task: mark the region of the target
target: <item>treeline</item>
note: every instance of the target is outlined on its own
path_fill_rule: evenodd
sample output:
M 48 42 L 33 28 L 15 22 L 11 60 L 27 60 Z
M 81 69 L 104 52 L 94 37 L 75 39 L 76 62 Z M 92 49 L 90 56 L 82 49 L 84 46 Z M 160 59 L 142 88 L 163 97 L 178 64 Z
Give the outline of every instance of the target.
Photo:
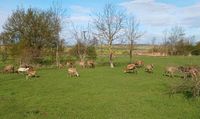
M 114 67 L 113 59 L 114 51 L 113 46 L 114 42 L 118 40 L 122 44 L 129 44 L 127 48 L 129 52 L 130 62 L 134 61 L 133 60 L 133 53 L 135 42 L 144 36 L 144 32 L 140 30 L 140 24 L 134 16 L 128 15 L 123 11 L 119 8 L 112 4 L 106 4 L 102 10 L 93 14 L 94 15 L 92 23 L 88 23 L 88 26 L 83 28 L 84 27 L 77 26 L 72 22 L 66 22 L 66 10 L 58 5 L 53 5 L 48 10 L 44 10 L 33 8 L 23 9 L 25 8 L 17 8 L 7 20 L 3 27 L 3 31 L 0 35 L 0 42 L 1 48 L 0 52 L 2 61 L 6 61 L 10 58 L 14 59 L 18 63 L 36 63 L 42 64 L 47 63 L 51 64 L 55 63 L 59 67 L 60 62 L 68 60 L 79 60 L 83 61 L 89 59 L 96 59 L 97 55 L 96 50 L 96 46 L 106 45 L 108 49 L 108 54 L 110 66 Z M 193 37 L 187 37 L 182 27 L 177 26 L 168 31 L 163 34 L 163 44 L 158 47 L 154 47 L 153 51 L 161 51 L 169 55 L 186 55 L 190 54 L 195 55 L 200 55 L 200 43 L 194 45 L 191 41 Z M 65 51 L 66 49 L 65 43 L 67 39 L 61 39 L 61 35 L 66 23 L 70 24 L 68 29 L 70 33 L 71 40 L 75 40 L 75 44 L 69 51 Z
M 194 41 L 195 37 L 193 36 L 187 36 L 187 35 L 184 30 L 181 26 L 176 26 L 172 28 L 170 29 L 172 30 L 165 30 L 163 33 L 163 42 L 162 44 L 155 47 L 153 47 L 152 51 L 154 52 L 158 52 L 165 53 L 167 55 L 186 55 L 184 56 L 191 55 L 200 55 L 200 42 L 195 43 Z M 152 39 L 155 40 L 157 39 Z

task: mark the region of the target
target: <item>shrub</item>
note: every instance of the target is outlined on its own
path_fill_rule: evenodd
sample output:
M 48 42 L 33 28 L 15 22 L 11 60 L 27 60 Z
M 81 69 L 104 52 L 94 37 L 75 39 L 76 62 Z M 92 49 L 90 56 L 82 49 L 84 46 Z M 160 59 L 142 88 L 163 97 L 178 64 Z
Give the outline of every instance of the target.
M 182 82 L 171 87 L 170 90 L 170 95 L 171 95 L 175 94 L 180 93 L 184 94 L 187 98 L 193 97 L 197 97 L 200 96 L 200 80 L 189 80 Z
M 195 49 L 197 50 L 194 50 L 190 53 L 193 55 L 200 55 L 200 49 Z
M 72 56 L 77 57 L 75 58 L 80 58 L 80 55 L 86 55 L 86 58 L 91 59 L 96 59 L 97 55 L 96 50 L 94 46 L 86 46 L 82 43 L 78 43 L 80 44 L 77 44 L 69 50 L 69 55 Z
M 97 57 L 97 55 L 96 50 L 94 46 L 91 46 L 87 47 L 87 58 L 90 59 L 94 59 L 94 61 Z

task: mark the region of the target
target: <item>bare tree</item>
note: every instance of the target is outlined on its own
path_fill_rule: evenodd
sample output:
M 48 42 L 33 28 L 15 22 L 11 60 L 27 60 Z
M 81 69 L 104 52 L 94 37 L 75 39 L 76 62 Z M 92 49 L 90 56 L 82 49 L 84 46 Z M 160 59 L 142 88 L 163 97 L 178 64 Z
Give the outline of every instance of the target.
M 168 53 L 168 32 L 169 31 L 165 30 L 163 32 L 163 41 L 164 53 L 165 57 Z
M 72 36 L 76 41 L 77 53 L 79 57 L 79 58 L 81 61 L 85 61 L 87 54 L 87 50 L 88 46 L 93 45 L 94 41 L 93 43 L 94 38 L 91 31 L 90 26 L 90 24 L 88 24 L 87 28 L 80 27 L 76 26 L 72 23 L 72 28 L 71 32 L 73 36 Z
M 177 26 L 173 27 L 169 33 L 169 37 L 168 37 L 170 45 L 170 52 L 171 50 L 170 55 L 176 55 L 177 49 L 175 48 L 176 44 L 179 40 L 183 39 L 183 38 L 185 34 L 184 29 L 180 26 Z
M 106 4 L 103 10 L 103 12 L 96 13 L 95 15 L 96 15 L 94 19 L 94 24 L 98 32 L 98 34 L 101 34 L 106 41 L 107 39 L 107 42 L 109 50 L 109 57 L 110 67 L 113 68 L 114 68 L 113 59 L 113 51 L 112 47 L 113 45 L 113 41 L 114 41 L 120 37 L 120 33 L 123 28 L 123 22 L 125 18 L 125 16 L 123 12 L 119 10 L 112 4 L 108 3 L 109 4 Z
M 131 17 L 127 19 L 126 22 L 125 34 L 127 39 L 128 40 L 130 45 L 129 44 L 129 49 L 130 63 L 132 62 L 133 53 L 134 45 L 135 41 L 144 35 L 144 32 L 143 34 L 140 30 L 139 32 L 139 28 L 140 24 L 139 21 L 138 21 L 133 17 Z
M 156 46 L 155 48 L 155 43 L 157 39 L 155 38 L 157 37 L 153 37 L 151 41 L 152 47 L 152 54 L 154 54 L 155 50 Z
M 56 27 L 53 29 L 55 29 L 54 31 L 57 35 L 55 37 L 57 41 L 56 44 L 56 66 L 59 67 L 60 63 L 59 52 L 60 46 L 64 45 L 62 43 L 62 39 L 60 38 L 60 34 L 62 30 L 62 25 L 63 27 L 65 22 L 64 18 L 67 17 L 66 12 L 67 14 L 67 10 L 65 9 L 63 9 L 62 4 L 63 3 L 61 3 L 57 0 L 58 1 L 53 1 L 52 5 L 50 9 L 51 12 L 54 13 L 54 22 Z

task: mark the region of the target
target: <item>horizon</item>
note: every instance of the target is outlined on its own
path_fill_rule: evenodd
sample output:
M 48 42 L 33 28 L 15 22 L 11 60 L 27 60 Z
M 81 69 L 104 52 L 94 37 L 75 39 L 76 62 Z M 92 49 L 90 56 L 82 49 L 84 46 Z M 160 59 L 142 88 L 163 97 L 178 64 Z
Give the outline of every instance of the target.
M 169 30 L 173 27 L 177 25 L 183 27 L 187 36 L 195 36 L 195 42 L 200 41 L 200 12 L 196 12 L 200 10 L 200 0 L 175 0 L 177 1 L 171 0 L 109 0 L 109 1 L 121 9 L 124 9 L 128 15 L 133 14 L 136 18 L 136 19 L 140 21 L 140 29 L 145 32 L 144 36 L 140 39 L 139 39 L 137 43 L 142 44 L 150 44 L 152 40 L 155 36 L 157 40 L 156 43 L 158 44 L 162 42 L 162 37 L 163 31 L 167 29 Z M 77 0 L 70 0 L 66 1 L 58 0 L 62 4 L 62 8 L 67 9 L 67 14 L 69 14 L 70 19 L 75 24 L 79 26 L 85 26 L 88 22 L 92 20 L 91 15 L 94 12 L 100 11 L 106 3 L 108 3 L 108 0 L 102 0 L 103 1 L 93 0 L 83 0 L 85 1 Z M 6 22 L 6 21 L 11 14 L 13 10 L 17 9 L 18 6 L 22 7 L 26 9 L 30 7 L 32 8 L 36 8 L 45 10 L 49 8 L 54 0 L 48 0 L 42 1 L 37 0 L 33 1 L 29 0 L 0 0 L 0 32 L 4 31 L 2 27 Z M 65 39 L 69 38 L 69 34 L 67 31 L 63 31 L 61 35 Z

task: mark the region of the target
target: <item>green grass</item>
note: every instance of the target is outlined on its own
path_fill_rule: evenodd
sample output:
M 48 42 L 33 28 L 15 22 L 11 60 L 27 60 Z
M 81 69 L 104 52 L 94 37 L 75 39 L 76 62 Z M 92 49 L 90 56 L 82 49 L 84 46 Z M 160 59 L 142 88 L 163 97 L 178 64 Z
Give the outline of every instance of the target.
M 77 77 L 69 78 L 65 69 L 42 69 L 38 70 L 39 78 L 33 78 L 30 80 L 26 80 L 25 76 L 16 74 L 0 74 L 0 119 L 200 119 L 200 102 L 199 98 L 195 99 L 186 99 L 183 95 L 179 94 L 170 97 L 167 93 L 170 85 L 180 81 L 181 79 L 164 77 L 162 76 L 163 70 L 166 65 L 200 64 L 200 57 L 135 57 L 135 59 L 142 59 L 147 64 L 152 62 L 155 66 L 155 72 L 152 74 L 145 73 L 143 69 L 139 70 L 138 74 L 124 74 L 122 70 L 126 63 L 130 60 L 126 57 L 119 57 L 115 59 L 116 64 L 116 68 L 111 69 L 107 66 L 98 66 L 94 69 L 85 69 L 77 68 L 80 73 L 80 77 L 76 78 Z

